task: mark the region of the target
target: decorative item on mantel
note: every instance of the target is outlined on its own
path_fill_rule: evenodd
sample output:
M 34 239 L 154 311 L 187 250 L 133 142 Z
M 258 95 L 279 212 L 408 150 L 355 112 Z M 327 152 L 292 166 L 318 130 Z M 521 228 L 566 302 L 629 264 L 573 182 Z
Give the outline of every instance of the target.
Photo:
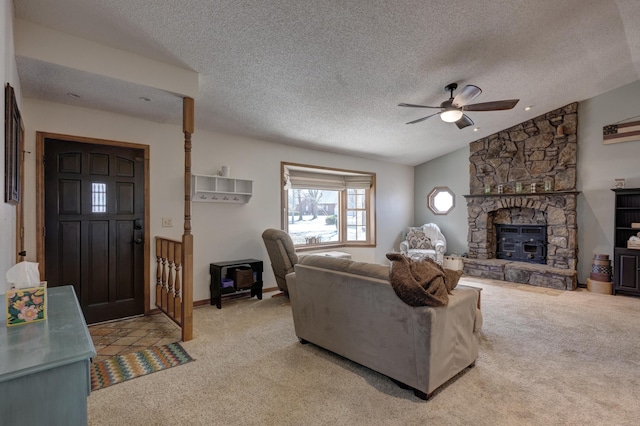
M 520 182 L 516 182 L 515 187 L 516 194 L 517 193 L 521 193 L 523 188 L 522 187 L 522 183 Z
M 491 185 L 489 183 L 485 183 L 485 185 L 484 190 L 485 194 L 489 194 L 491 191 Z
M 6 289 L 6 326 L 12 326 L 36 322 L 46 320 L 46 315 L 47 307 L 46 302 L 47 296 L 46 281 L 40 282 L 39 276 L 38 263 L 24 261 L 13 266 L 6 272 L 6 282 L 10 284 L 11 288 Z
M 531 183 L 530 188 L 530 192 L 532 193 L 536 193 L 536 183 Z
M 498 194 L 503 194 L 503 185 L 501 184 L 497 186 L 498 190 Z
M 625 179 L 623 178 L 618 178 L 614 180 L 615 186 L 616 189 L 620 189 L 625 188 Z
M 548 192 L 552 190 L 552 183 L 550 179 L 548 179 L 544 181 L 544 191 Z

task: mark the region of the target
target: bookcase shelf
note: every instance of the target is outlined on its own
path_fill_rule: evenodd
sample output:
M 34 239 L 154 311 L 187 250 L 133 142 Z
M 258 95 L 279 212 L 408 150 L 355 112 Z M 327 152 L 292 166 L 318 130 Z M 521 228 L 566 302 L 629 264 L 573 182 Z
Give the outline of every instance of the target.
M 192 174 L 192 201 L 197 202 L 245 203 L 248 203 L 252 196 L 253 184 L 253 180 L 240 179 L 211 175 Z
M 640 295 L 640 250 L 631 248 L 628 244 L 628 239 L 632 236 L 636 235 L 640 232 L 640 228 L 636 228 L 637 224 L 640 223 L 640 188 L 632 188 L 630 189 L 614 189 L 615 195 L 615 222 L 614 245 L 614 293 L 623 293 L 631 295 Z

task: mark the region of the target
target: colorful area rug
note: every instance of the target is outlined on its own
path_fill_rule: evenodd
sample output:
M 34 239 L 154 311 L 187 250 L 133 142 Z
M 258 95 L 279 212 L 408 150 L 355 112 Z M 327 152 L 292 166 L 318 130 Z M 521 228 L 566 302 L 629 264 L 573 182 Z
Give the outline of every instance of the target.
M 158 371 L 166 369 L 193 361 L 193 358 L 183 349 L 179 343 L 173 343 L 165 345 L 151 347 L 144 350 L 124 355 L 117 355 L 103 361 L 91 363 L 91 386 L 93 391 Z

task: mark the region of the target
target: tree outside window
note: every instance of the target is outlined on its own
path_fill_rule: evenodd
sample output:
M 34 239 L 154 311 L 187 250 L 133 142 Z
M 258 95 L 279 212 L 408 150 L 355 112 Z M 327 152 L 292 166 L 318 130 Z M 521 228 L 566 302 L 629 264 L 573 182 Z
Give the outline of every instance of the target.
M 337 246 L 371 244 L 375 241 L 372 227 L 373 207 L 372 197 L 375 179 L 373 174 L 283 163 L 282 172 L 284 185 L 283 192 L 284 207 L 283 228 L 291 237 L 297 248 L 325 246 Z

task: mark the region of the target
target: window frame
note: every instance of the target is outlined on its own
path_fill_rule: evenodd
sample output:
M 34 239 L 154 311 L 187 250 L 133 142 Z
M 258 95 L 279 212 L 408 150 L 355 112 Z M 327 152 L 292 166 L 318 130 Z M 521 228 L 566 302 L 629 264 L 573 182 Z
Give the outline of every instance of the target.
M 455 194 L 449 187 L 445 186 L 440 186 L 438 187 L 434 187 L 432 191 L 428 194 L 428 206 L 432 213 L 438 215 L 446 215 L 450 213 L 455 207 Z M 439 210 L 436 206 L 435 198 L 441 193 L 448 193 L 451 197 L 451 206 L 446 210 Z
M 366 234 L 365 241 L 347 241 L 347 211 L 359 211 L 363 209 L 348 209 L 348 189 L 339 190 L 337 213 L 339 213 L 339 236 L 338 241 L 309 244 L 295 244 L 296 251 L 327 249 L 342 247 L 376 247 L 375 196 L 376 174 L 371 172 L 342 169 L 288 162 L 281 162 L 281 229 L 288 233 L 289 222 L 288 209 L 289 198 L 287 189 L 288 175 L 288 169 L 304 171 L 320 175 L 334 176 L 343 174 L 347 176 L 371 176 L 371 189 L 365 189 Z

